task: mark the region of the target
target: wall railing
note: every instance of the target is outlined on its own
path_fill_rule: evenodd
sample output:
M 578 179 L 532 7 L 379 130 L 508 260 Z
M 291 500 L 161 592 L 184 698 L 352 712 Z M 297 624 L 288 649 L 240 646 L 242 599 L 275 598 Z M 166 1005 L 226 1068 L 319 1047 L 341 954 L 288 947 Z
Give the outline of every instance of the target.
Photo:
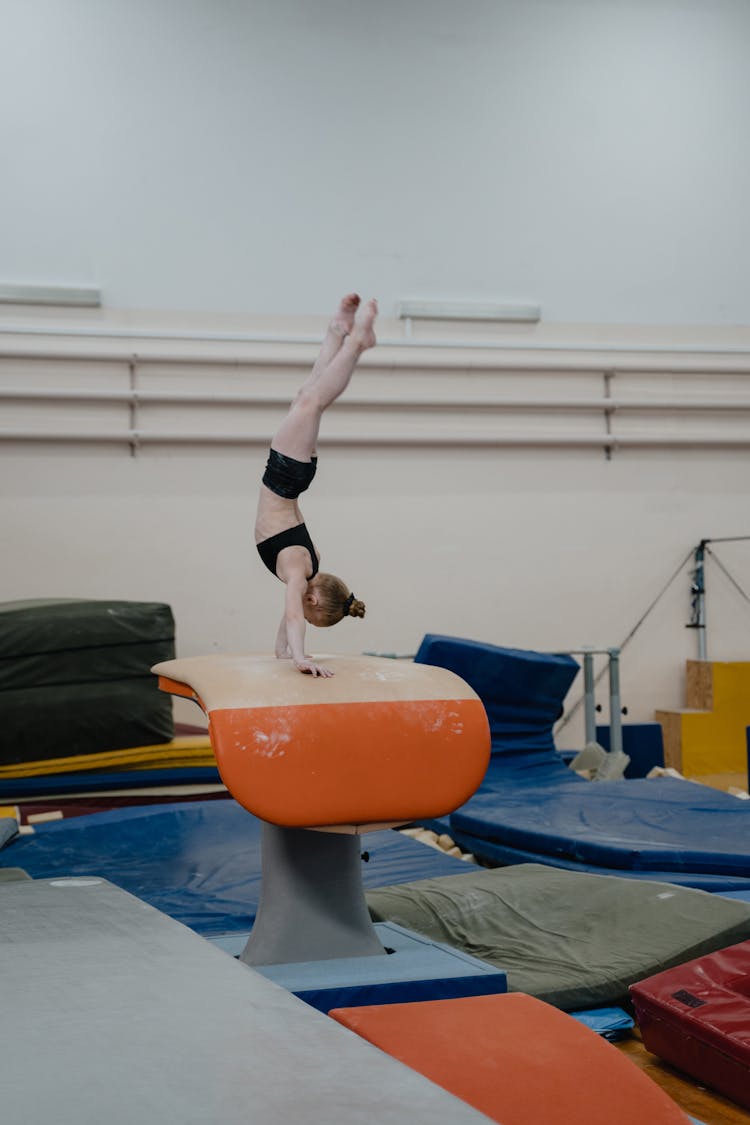
M 750 364 L 750 344 L 640 342 L 607 340 L 544 340 L 519 337 L 494 338 L 470 337 L 462 338 L 406 334 L 392 337 L 378 336 L 378 348 L 489 350 L 497 352 L 512 351 L 535 353 L 556 352 L 643 355 L 735 356 Z M 105 326 L 86 326 L 23 324 L 14 325 L 0 323 L 0 337 L 58 337 L 62 339 L 111 339 L 121 344 L 130 341 L 151 341 L 234 344 L 320 345 L 322 336 L 310 333 L 248 332 L 113 328 Z
M 413 380 L 395 395 L 392 381 L 375 391 L 353 387 L 332 409 L 361 415 L 358 423 L 326 430 L 326 445 L 419 445 L 601 449 L 607 457 L 621 448 L 750 449 L 750 348 L 721 346 L 528 343 L 523 341 L 397 339 L 380 341 L 378 352 L 363 356 L 362 370 L 380 374 L 441 375 L 442 382 L 424 380 L 424 395 Z M 263 390 L 191 389 L 147 386 L 153 376 L 177 378 L 198 368 L 251 378 L 282 369 L 304 371 L 310 364 L 309 345 L 317 345 L 320 338 L 306 335 L 140 332 L 135 335 L 105 330 L 25 329 L 26 341 L 0 347 L 0 405 L 30 406 L 11 425 L 0 423 L 0 442 L 125 443 L 134 451 L 147 444 L 266 445 L 273 429 L 264 412 L 283 410 L 291 395 Z M 249 425 L 240 430 L 226 421 L 220 429 L 193 428 L 178 416 L 166 428 L 148 408 L 163 406 L 247 408 Z M 148 347 L 147 339 L 190 343 L 263 345 L 264 351 L 228 354 L 211 351 Z M 128 412 L 112 426 L 91 417 L 82 421 L 72 408 L 82 404 L 121 404 Z M 101 380 L 116 378 L 121 385 L 71 386 L 71 368 L 89 369 L 102 364 Z M 534 387 L 534 375 L 578 378 L 568 393 L 549 393 L 549 379 Z M 66 340 L 40 348 L 32 338 L 43 334 L 76 337 L 74 347 Z M 80 336 L 97 339 L 112 336 L 115 347 L 81 347 Z M 662 385 L 644 394 L 644 379 L 669 376 L 668 395 Z M 532 393 L 520 393 L 502 383 L 529 377 Z M 581 395 L 581 379 L 596 379 L 601 393 Z M 34 384 L 40 365 L 49 365 L 43 384 Z M 481 349 L 483 355 L 456 356 L 458 349 Z M 722 389 L 711 393 L 711 382 L 722 379 Z M 37 422 L 35 408 L 51 407 Z M 135 339 L 144 346 L 136 352 L 129 348 Z M 389 355 L 382 348 L 406 349 Z M 491 395 L 483 382 L 492 379 Z M 610 363 L 602 356 L 617 352 Z

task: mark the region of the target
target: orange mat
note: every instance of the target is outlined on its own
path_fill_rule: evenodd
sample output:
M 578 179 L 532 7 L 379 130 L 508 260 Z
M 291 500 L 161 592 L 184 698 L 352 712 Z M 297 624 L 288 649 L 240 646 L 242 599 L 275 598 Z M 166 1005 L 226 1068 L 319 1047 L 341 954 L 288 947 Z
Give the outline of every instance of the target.
M 448 1000 L 337 1009 L 329 1013 L 333 1018 L 502 1125 L 676 1125 L 687 1125 L 689 1117 L 649 1078 L 613 1046 L 573 1018 L 543 1002 L 521 993 Z

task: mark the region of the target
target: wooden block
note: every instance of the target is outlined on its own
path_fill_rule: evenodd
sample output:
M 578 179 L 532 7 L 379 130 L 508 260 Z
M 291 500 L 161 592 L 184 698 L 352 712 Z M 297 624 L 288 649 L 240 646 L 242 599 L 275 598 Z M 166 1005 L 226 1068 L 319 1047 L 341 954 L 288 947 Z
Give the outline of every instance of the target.
M 686 665 L 686 708 L 709 711 L 713 711 L 713 666 L 711 662 L 707 661 L 687 660 Z
M 655 711 L 655 720 L 661 724 L 663 733 L 664 761 L 665 766 L 674 768 L 682 773 L 682 728 L 681 713 L 676 711 Z
M 699 778 L 719 773 L 730 773 L 746 777 L 747 763 L 746 729 L 750 724 L 750 662 L 686 661 L 686 686 L 687 704 L 685 708 L 656 712 L 655 717 L 663 727 L 665 765 L 674 767 L 686 776 Z

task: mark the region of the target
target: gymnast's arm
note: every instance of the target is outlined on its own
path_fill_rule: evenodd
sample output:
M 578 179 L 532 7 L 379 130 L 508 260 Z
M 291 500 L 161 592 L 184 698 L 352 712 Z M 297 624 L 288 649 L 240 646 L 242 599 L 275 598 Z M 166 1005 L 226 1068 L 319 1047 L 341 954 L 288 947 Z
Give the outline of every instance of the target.
M 292 654 L 288 642 L 286 627 L 286 615 L 281 620 L 277 634 L 275 646 L 275 654 L 278 659 L 286 659 L 291 658 Z
M 334 674 L 330 669 L 311 660 L 304 653 L 305 620 L 303 606 L 303 598 L 307 588 L 307 581 L 302 570 L 300 573 L 292 573 L 286 581 L 285 613 L 284 620 L 279 632 L 284 628 L 289 652 L 297 670 L 314 676 L 329 677 Z

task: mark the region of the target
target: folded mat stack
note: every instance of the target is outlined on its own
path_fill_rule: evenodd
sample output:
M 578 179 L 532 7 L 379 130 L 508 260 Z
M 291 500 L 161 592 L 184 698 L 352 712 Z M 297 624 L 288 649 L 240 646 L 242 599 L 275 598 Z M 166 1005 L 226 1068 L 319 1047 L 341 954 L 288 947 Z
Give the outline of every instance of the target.
M 573 870 L 676 883 L 707 890 L 742 890 L 750 888 L 750 803 L 705 786 L 670 778 L 587 782 L 570 770 L 555 749 L 552 727 L 562 713 L 564 698 L 579 669 L 572 657 L 510 649 L 450 637 L 426 635 L 415 660 L 451 669 L 479 693 L 489 717 L 492 737 L 492 755 L 485 779 L 475 795 L 447 819 L 430 826 L 450 834 L 462 848 L 499 865 L 536 862 Z
M 149 669 L 152 663 L 174 653 L 174 622 L 169 606 L 156 603 L 60 599 L 0 603 L 0 685 L 3 719 L 0 731 L 0 764 L 15 765 L 166 741 L 174 735 L 170 701 L 161 696 Z
M 211 767 L 211 780 L 217 780 L 209 744 L 205 737 L 175 743 L 171 700 L 160 691 L 150 666 L 175 655 L 174 621 L 170 606 L 161 603 L 70 599 L 18 601 L 0 604 L 0 797 L 11 799 L 17 794 L 98 788 L 124 774 L 123 785 L 148 770 L 150 782 L 174 767 Z

